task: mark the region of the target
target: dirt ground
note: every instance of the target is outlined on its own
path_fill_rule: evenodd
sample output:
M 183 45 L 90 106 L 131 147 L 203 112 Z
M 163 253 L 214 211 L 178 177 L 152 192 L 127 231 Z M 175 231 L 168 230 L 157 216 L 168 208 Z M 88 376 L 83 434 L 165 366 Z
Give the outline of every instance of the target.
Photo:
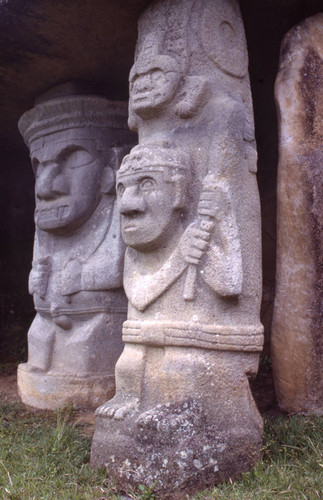
M 7 402 L 18 402 L 19 400 L 18 394 L 17 391 L 17 377 L 15 372 L 13 373 L 8 373 L 0 374 L 0 389 L 1 397 L 2 401 Z
M 18 395 L 17 384 L 17 364 L 6 364 L 1 366 L 0 367 L 0 401 L 4 403 L 16 403 L 21 401 Z M 94 434 L 95 420 L 93 409 L 85 409 L 83 410 L 77 410 L 73 415 L 73 421 L 81 424 L 82 433 L 90 437 Z M 37 414 L 43 414 L 43 410 L 37 410 L 31 407 L 26 407 L 30 413 Z

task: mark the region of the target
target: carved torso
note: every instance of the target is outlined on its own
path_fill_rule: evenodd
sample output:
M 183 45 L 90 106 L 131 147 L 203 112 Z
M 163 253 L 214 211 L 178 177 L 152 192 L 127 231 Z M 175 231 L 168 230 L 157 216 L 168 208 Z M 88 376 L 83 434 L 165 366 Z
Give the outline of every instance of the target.
M 112 198 L 99 206 L 94 215 L 82 230 L 76 234 L 70 236 L 68 245 L 58 237 L 38 230 L 35 245 L 33 267 L 30 278 L 30 285 L 31 291 L 34 295 L 35 309 L 41 313 L 49 314 L 54 318 L 61 315 L 94 313 L 110 311 L 125 311 L 125 301 L 122 286 L 123 245 L 118 228 L 119 216 Z M 33 285 L 34 277 L 41 265 L 46 266 L 44 280 L 48 280 L 45 293 Z M 88 232 L 88 226 L 96 227 L 95 233 Z

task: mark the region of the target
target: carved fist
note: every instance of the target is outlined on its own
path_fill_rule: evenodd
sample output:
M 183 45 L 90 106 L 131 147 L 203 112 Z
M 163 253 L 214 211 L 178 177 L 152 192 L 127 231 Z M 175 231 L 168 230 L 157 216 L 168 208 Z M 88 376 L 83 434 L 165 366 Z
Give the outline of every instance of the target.
M 180 240 L 179 245 L 180 250 L 186 262 L 197 265 L 199 262 L 204 252 L 208 246 L 208 242 L 210 238 L 210 233 L 207 231 L 196 226 L 197 222 L 189 226 L 185 231 Z
M 206 216 L 218 220 L 222 218 L 228 211 L 230 207 L 230 200 L 228 192 L 220 185 L 215 185 L 213 184 L 204 186 L 201 193 L 198 208 L 198 215 L 202 218 Z
M 29 291 L 31 295 L 35 293 L 41 297 L 41 298 L 45 298 L 47 290 L 49 277 L 51 270 L 51 265 L 50 258 L 46 257 L 33 262 L 33 267 L 29 277 Z

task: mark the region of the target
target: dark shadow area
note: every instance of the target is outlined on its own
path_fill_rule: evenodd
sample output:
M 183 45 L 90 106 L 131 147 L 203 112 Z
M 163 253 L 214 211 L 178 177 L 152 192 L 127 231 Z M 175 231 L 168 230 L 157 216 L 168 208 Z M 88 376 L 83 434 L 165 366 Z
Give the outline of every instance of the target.
M 34 230 L 33 218 L 34 204 L 33 186 L 34 182 L 26 147 L 26 153 L 2 150 L 1 162 L 2 166 L 0 180 L 0 211 L 2 218 L 0 226 L 0 313 L 0 362 L 7 361 L 15 361 L 26 357 L 26 333 L 34 315 L 33 302 L 28 292 L 28 277 L 31 265 Z

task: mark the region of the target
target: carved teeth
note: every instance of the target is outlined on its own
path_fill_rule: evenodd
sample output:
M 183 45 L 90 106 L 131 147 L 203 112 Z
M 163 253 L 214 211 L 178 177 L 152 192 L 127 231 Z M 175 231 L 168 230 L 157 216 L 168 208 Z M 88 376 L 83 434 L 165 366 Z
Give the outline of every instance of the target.
M 64 205 L 66 206 L 55 207 L 47 209 L 43 209 L 37 210 L 37 215 L 41 220 L 46 221 L 57 220 L 61 222 L 64 217 L 66 213 L 68 206 Z
M 56 208 L 53 208 L 49 209 L 44 209 L 40 211 L 40 215 L 41 219 L 47 221 L 47 220 L 51 220 L 55 218 L 57 218 L 57 210 Z
M 64 206 L 59 207 L 58 212 L 59 218 L 58 216 L 60 222 L 61 221 L 63 220 L 65 215 L 66 215 L 67 209 L 68 207 L 66 205 Z
M 138 96 L 137 95 L 134 99 L 133 98 L 134 102 L 141 101 L 147 98 L 148 96 L 148 94 L 146 93 Z

